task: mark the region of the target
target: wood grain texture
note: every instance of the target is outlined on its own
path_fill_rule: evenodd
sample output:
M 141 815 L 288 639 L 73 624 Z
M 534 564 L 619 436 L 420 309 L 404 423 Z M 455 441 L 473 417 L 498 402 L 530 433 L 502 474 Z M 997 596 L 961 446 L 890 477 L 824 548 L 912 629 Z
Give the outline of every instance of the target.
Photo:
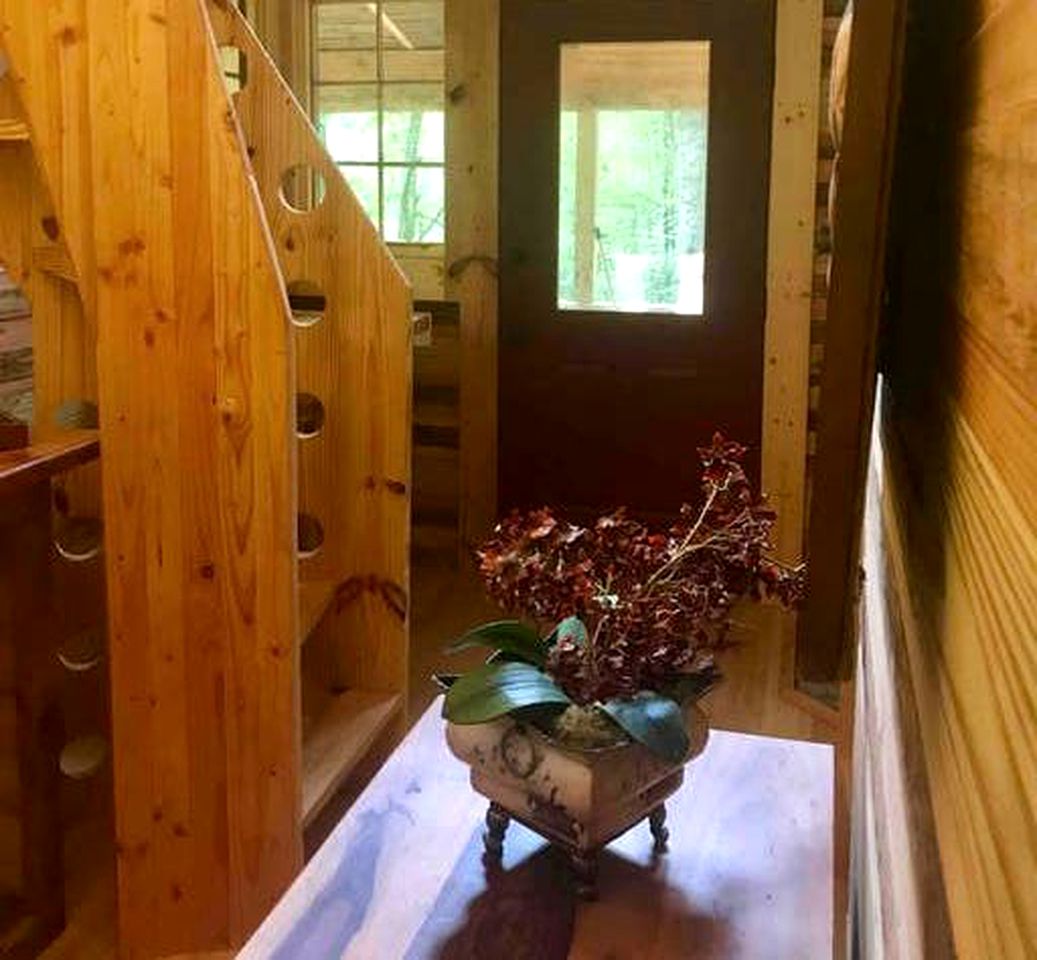
M 90 315 L 98 318 L 98 352 L 109 594 L 121 930 L 127 957 L 238 943 L 275 900 L 300 863 L 293 473 L 290 348 L 285 298 L 201 4 L 88 1 L 30 11 L 21 3 L 0 4 L 5 49 L 43 173 Z M 175 63 L 179 81 L 168 81 Z
M 488 535 L 497 519 L 497 392 L 498 322 L 496 260 L 498 256 L 499 76 L 500 0 L 445 0 L 448 97 L 446 135 L 448 198 L 447 211 L 446 296 L 461 303 L 460 402 L 460 524 L 462 548 Z
M 312 77 L 311 62 L 312 9 L 309 0 L 259 0 L 249 6 L 249 19 L 295 97 L 308 113 L 310 106 Z M 232 3 L 236 7 L 241 7 L 239 3 Z
M 0 452 L 0 497 L 48 480 L 53 476 L 95 459 L 99 456 L 99 444 L 96 431 L 71 431 L 53 440 L 33 444 L 23 449 Z
M 637 827 L 610 847 L 602 862 L 600 903 L 578 906 L 565 864 L 523 827 L 513 825 L 506 840 L 503 870 L 483 872 L 480 832 L 486 803 L 470 789 L 467 769 L 447 754 L 438 702 L 431 707 L 241 954 L 242 960 L 286 958 L 525 958 L 672 957 L 819 958 L 830 953 L 830 847 L 832 748 L 716 732 L 670 808 L 671 851 L 653 865 L 647 828 Z
M 1037 869 L 1037 711 L 1032 693 L 1037 676 L 1037 536 L 1032 459 L 1037 440 L 1034 372 L 1037 368 L 1037 288 L 1026 262 L 1033 250 L 1032 216 L 1035 181 L 1037 67 L 1029 40 L 1037 29 L 1037 8 L 1030 2 L 970 2 L 918 10 L 909 32 L 891 244 L 889 323 L 886 332 L 879 499 L 867 526 L 881 525 L 886 593 L 882 607 L 900 626 L 893 639 L 897 670 L 892 682 L 907 694 L 918 725 L 913 738 L 928 787 L 933 837 L 929 858 L 938 862 L 955 957 L 1030 957 L 1037 942 L 1037 906 L 1031 884 Z M 895 864 L 906 857 L 898 838 L 878 836 L 873 846 Z
M 403 692 L 406 686 L 411 407 L 410 290 L 333 161 L 244 19 L 233 8 L 213 4 L 221 40 L 245 51 L 250 65 L 248 83 L 235 100 L 286 282 L 316 283 L 328 302 L 322 321 L 296 331 L 298 389 L 318 396 L 325 409 L 325 424 L 319 436 L 300 441 L 300 508 L 318 518 L 326 539 L 319 553 L 301 565 L 301 578 L 331 580 L 341 586 L 335 612 L 340 659 L 337 677 L 329 678 L 331 686 L 358 686 L 385 692 Z M 324 196 L 312 211 L 302 213 L 287 204 L 282 188 L 282 174 L 301 163 L 323 179 Z
M 806 500 L 807 425 L 810 354 L 810 296 L 813 284 L 814 224 L 821 59 L 822 0 L 779 0 L 776 7 L 774 101 L 771 143 L 771 183 L 768 228 L 767 281 L 768 293 L 764 351 L 762 486 L 778 513 L 774 542 L 779 554 L 795 562 L 802 553 Z
M 851 941 L 857 943 L 862 956 L 939 959 L 955 956 L 933 820 L 931 784 L 927 773 L 912 679 L 905 644 L 908 629 L 898 597 L 896 564 L 902 550 L 897 529 L 883 529 L 883 491 L 890 478 L 884 458 L 881 431 L 880 403 L 876 416 L 867 494 L 863 557 L 866 571 L 857 682 L 854 788 L 853 895 L 855 906 Z
M 347 691 L 333 698 L 331 703 L 313 720 L 312 729 L 304 731 L 303 776 L 303 826 L 308 826 L 319 814 L 336 790 L 403 709 L 403 702 L 400 694 L 384 694 Z
M 1037 630 L 1037 556 L 1034 534 L 964 417 L 954 425 L 952 465 L 937 483 L 943 488 L 939 513 L 920 508 L 910 492 L 903 439 L 887 433 L 884 443 L 888 464 L 880 475 L 883 494 L 868 525 L 881 525 L 883 554 L 868 561 L 869 576 L 881 576 L 880 561 L 885 565 L 889 597 L 872 599 L 873 605 L 897 620 L 898 634 L 893 640 L 897 671 L 885 676 L 872 664 L 863 665 L 868 681 L 883 697 L 901 688 L 916 716 L 921 770 L 892 802 L 913 807 L 925 782 L 931 807 L 919 815 L 935 823 L 935 843 L 926 849 L 923 832 L 892 834 L 875 839 L 890 902 L 882 919 L 912 925 L 903 935 L 925 935 L 925 949 L 904 956 L 1025 957 L 1037 939 L 1037 918 L 1030 887 L 1037 864 L 1037 837 L 1032 816 L 1037 804 L 1034 710 L 1026 691 L 1033 684 Z M 935 953 L 930 913 L 939 902 L 944 887 L 954 946 Z M 910 876 L 912 850 L 915 873 L 927 874 L 925 883 L 915 880 L 922 905 L 913 917 L 909 901 L 895 892 L 898 879 Z M 890 729 L 875 750 L 911 750 L 911 742 Z M 890 724 L 891 710 L 872 704 L 868 723 Z M 914 536 L 929 543 L 920 549 L 907 545 Z M 865 645 L 882 641 L 872 627 Z

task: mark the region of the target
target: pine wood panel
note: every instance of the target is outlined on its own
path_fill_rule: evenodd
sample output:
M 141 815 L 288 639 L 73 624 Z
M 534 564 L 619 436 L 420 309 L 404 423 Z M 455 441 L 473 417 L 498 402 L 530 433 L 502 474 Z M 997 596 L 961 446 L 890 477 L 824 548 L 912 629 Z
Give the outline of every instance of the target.
M 503 870 L 486 872 L 482 862 L 481 828 L 486 802 L 469 788 L 469 771 L 447 753 L 437 700 L 399 748 L 242 953 L 242 960 L 406 957 L 416 960 L 435 957 L 651 958 L 823 958 L 831 952 L 831 884 L 831 747 L 714 732 L 704 755 L 689 767 L 687 783 L 670 803 L 671 849 L 653 870 L 648 829 L 637 827 L 603 854 L 600 903 L 578 905 L 565 863 L 522 827 L 513 825 L 506 840 Z
M 953 943 L 942 955 L 972 958 L 1031 956 L 1037 939 L 1037 906 L 1031 884 L 1037 869 L 1037 714 L 1032 693 L 1037 677 L 1037 519 L 1033 505 L 1033 451 L 1037 443 L 1037 413 L 1033 373 L 1037 368 L 1037 288 L 1026 262 L 1033 257 L 1032 217 L 1037 135 L 1037 68 L 1028 39 L 1037 31 L 1037 8 L 1026 0 L 927 9 L 917 17 L 909 37 L 900 152 L 897 170 L 881 457 L 877 465 L 882 498 L 867 522 L 881 526 L 887 593 L 884 603 L 903 627 L 894 642 L 898 670 L 893 680 L 917 717 L 916 745 L 929 793 L 928 805 Z M 905 856 L 896 838 L 878 836 L 872 846 L 893 864 Z
M 1037 867 L 1037 838 L 1032 815 L 1037 806 L 1037 729 L 1030 691 L 1037 680 L 1037 538 L 965 419 L 958 415 L 951 439 L 953 459 L 948 472 L 926 485 L 938 505 L 920 508 L 912 495 L 904 466 L 910 459 L 899 440 L 887 441 L 887 455 L 896 465 L 885 472 L 881 514 L 891 599 L 904 630 L 898 653 L 903 659 L 902 671 L 893 682 L 910 689 L 918 725 L 956 954 L 962 958 L 1024 957 L 1037 939 L 1037 914 L 1032 895 L 1032 878 Z M 904 855 L 895 836 L 878 847 L 892 864 Z M 910 549 L 906 542 L 913 537 L 926 546 Z
M 0 452 L 0 496 L 4 496 L 50 479 L 52 475 L 66 471 L 97 458 L 99 451 L 99 445 L 96 431 L 81 430 L 68 432 L 52 440 L 35 443 L 24 449 Z
M 774 107 L 772 124 L 770 208 L 768 222 L 768 301 L 765 334 L 762 484 L 778 513 L 774 544 L 782 555 L 795 561 L 802 553 L 805 512 L 805 483 L 810 344 L 810 293 L 813 285 L 814 201 L 817 159 L 822 13 L 820 0 L 779 1 L 777 6 Z
M 300 863 L 297 700 L 295 658 L 294 460 L 290 424 L 291 375 L 286 302 L 200 4 L 90 1 L 44 15 L 13 2 L 0 5 L 5 46 L 45 178 L 91 315 L 100 316 L 98 355 L 105 494 L 118 819 L 120 923 L 128 957 L 238 943 L 275 900 Z M 179 81 L 167 82 L 174 63 Z
M 411 411 L 411 299 L 408 285 L 340 173 L 244 19 L 232 9 L 216 3 L 220 40 L 244 50 L 249 62 L 248 81 L 235 100 L 286 282 L 307 281 L 318 286 L 328 302 L 322 321 L 296 331 L 298 389 L 318 396 L 325 409 L 325 425 L 319 436 L 300 441 L 300 509 L 315 516 L 324 528 L 324 547 L 300 566 L 302 579 L 331 580 L 340 586 L 332 624 L 338 664 L 327 685 L 401 693 L 406 690 Z M 323 197 L 310 212 L 290 208 L 282 188 L 283 173 L 303 163 L 323 179 Z

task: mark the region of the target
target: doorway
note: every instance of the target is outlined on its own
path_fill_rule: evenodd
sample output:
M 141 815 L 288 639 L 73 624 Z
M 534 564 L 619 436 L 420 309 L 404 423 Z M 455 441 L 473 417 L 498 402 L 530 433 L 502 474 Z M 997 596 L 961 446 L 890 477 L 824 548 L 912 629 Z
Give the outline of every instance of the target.
M 503 0 L 501 39 L 500 505 L 505 509 L 550 504 L 578 515 L 625 504 L 640 515 L 668 516 L 698 492 L 697 448 L 717 429 L 750 447 L 749 472 L 758 481 L 762 401 L 770 131 L 773 73 L 773 0 L 740 0 L 722 5 L 696 0 Z

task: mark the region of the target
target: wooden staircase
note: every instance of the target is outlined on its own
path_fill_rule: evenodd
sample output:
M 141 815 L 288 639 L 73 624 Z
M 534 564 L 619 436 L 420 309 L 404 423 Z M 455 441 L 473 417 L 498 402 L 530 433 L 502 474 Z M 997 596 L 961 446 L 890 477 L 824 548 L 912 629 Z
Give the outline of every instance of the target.
M 47 648 L 55 651 L 88 626 L 107 636 L 105 669 L 113 766 L 120 950 L 125 957 L 144 958 L 232 948 L 242 944 L 301 867 L 304 833 L 363 759 L 402 730 L 407 678 L 408 540 L 410 499 L 410 295 L 408 286 L 252 31 L 232 7 L 216 0 L 85 0 L 36 5 L 0 0 L 0 39 L 8 70 L 0 82 L 0 258 L 31 299 L 36 367 L 36 440 L 63 439 L 66 429 L 96 415 L 102 460 L 50 480 L 57 538 L 69 521 L 104 533 L 104 544 L 77 565 L 53 549 L 51 611 L 74 599 L 75 617 L 48 619 Z M 220 75 L 232 47 L 245 63 L 243 87 L 233 98 Z

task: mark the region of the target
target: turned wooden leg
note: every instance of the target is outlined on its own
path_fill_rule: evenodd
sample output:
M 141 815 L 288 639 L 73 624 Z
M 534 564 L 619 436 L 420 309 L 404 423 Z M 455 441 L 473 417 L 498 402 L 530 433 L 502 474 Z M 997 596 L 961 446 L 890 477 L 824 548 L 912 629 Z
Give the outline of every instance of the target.
M 486 815 L 486 830 L 483 836 L 484 848 L 487 855 L 498 860 L 502 855 L 505 836 L 510 822 L 510 817 L 503 807 L 492 801 Z
M 570 857 L 576 885 L 576 892 L 579 898 L 585 900 L 597 900 L 598 851 L 574 851 Z
M 652 810 L 649 816 L 649 824 L 652 835 L 654 839 L 654 848 L 656 852 L 666 852 L 669 835 L 669 831 L 666 826 L 667 812 L 664 804 L 661 804 Z

